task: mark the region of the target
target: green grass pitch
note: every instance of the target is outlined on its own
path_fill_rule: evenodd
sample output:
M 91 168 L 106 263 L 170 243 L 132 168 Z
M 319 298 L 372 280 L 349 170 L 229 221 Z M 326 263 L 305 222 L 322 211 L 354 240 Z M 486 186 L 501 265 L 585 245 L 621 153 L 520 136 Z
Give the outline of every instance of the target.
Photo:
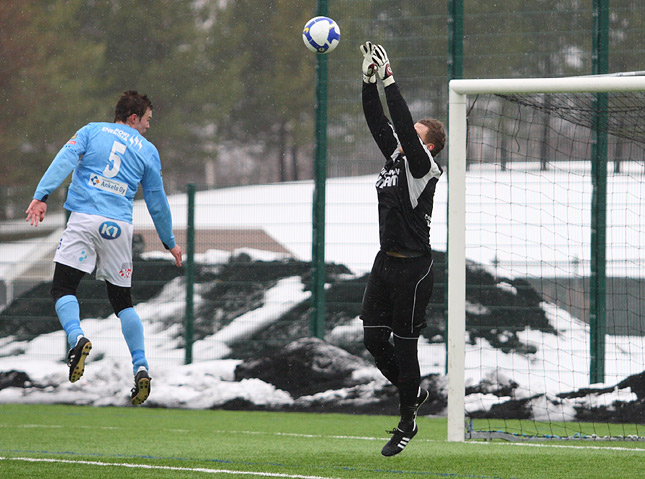
M 645 444 L 636 442 L 588 442 L 510 443 L 501 441 L 454 443 L 446 442 L 446 419 L 419 417 L 419 433 L 401 454 L 390 458 L 381 457 L 380 450 L 389 437 L 384 431 L 396 425 L 395 417 L 358 415 L 135 408 L 105 408 L 53 405 L 0 405 L 0 478 L 140 478 L 171 479 L 220 477 L 225 478 L 356 478 L 435 478 L 464 479 L 603 478 L 618 477 L 625 479 L 645 477 Z

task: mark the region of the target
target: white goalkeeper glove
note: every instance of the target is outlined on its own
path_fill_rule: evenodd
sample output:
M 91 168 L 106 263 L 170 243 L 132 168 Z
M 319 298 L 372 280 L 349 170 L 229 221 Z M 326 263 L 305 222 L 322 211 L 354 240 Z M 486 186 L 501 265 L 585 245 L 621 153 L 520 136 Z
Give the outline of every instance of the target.
M 375 68 L 376 70 L 375 64 L 372 58 L 373 53 L 374 49 L 374 45 L 369 41 L 359 47 L 363 55 L 362 71 L 363 75 L 363 83 L 375 83 L 376 81 Z
M 374 47 L 372 59 L 376 65 L 377 74 L 379 78 L 383 81 L 383 85 L 387 86 L 395 82 L 389 60 L 387 54 L 385 50 L 380 44 Z

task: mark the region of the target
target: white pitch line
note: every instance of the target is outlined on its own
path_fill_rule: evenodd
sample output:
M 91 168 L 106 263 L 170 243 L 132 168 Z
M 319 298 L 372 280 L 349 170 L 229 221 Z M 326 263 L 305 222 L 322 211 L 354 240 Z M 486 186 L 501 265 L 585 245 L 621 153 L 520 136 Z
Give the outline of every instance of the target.
M 484 442 L 476 442 L 466 441 L 466 444 L 481 445 L 488 445 L 492 446 L 497 445 L 511 447 L 511 446 L 520 447 L 531 447 L 554 448 L 574 449 L 583 450 L 594 450 L 617 451 L 641 453 L 645 453 L 645 449 L 641 448 L 632 448 L 613 446 L 593 446 L 550 444 L 538 443 L 516 442 L 500 442 L 496 443 Z
M 309 434 L 299 433 L 275 432 L 255 431 L 233 430 L 215 430 L 214 433 L 226 433 L 258 435 L 265 435 L 280 436 L 293 437 L 317 439 L 347 439 L 356 440 L 379 441 L 383 441 L 387 437 L 368 437 L 358 436 L 336 435 Z M 433 440 L 427 440 L 421 439 L 419 442 L 429 441 L 434 442 Z
M 236 430 L 210 430 L 211 433 L 239 434 L 281 436 L 317 439 L 348 439 L 355 440 L 382 441 L 387 437 L 367 437 L 359 436 L 337 435 L 308 434 L 300 433 L 276 432 Z M 119 427 L 107 426 L 99 426 L 99 427 L 83 425 L 46 425 L 32 424 L 14 425 L 0 424 L 0 428 L 73 428 L 90 429 L 94 430 L 99 429 L 105 429 L 116 430 L 120 429 Z M 162 429 L 166 431 L 189 433 L 193 431 L 181 429 Z M 419 439 L 417 442 L 436 442 L 433 440 Z
M 103 430 L 119 430 L 123 428 L 116 426 L 95 426 L 74 424 L 70 425 L 55 425 L 33 424 L 22 424 L 14 425 L 4 424 L 0 424 L 0 428 L 22 428 L 26 429 L 35 428 L 55 429 L 68 428 L 80 429 Z M 167 428 L 163 431 L 175 432 L 188 433 L 194 431 L 183 429 L 179 429 Z
M 266 477 L 276 477 L 292 479 L 342 479 L 326 476 L 313 476 L 293 474 L 247 471 L 240 471 L 221 469 L 197 468 L 180 467 L 125 463 L 115 463 L 92 461 L 56 459 L 46 458 L 10 457 L 0 457 L 0 460 L 31 462 L 61 463 L 66 464 L 113 467 L 122 467 L 136 469 L 189 472 L 199 472 L 209 474 L 231 474 L 255 476 Z

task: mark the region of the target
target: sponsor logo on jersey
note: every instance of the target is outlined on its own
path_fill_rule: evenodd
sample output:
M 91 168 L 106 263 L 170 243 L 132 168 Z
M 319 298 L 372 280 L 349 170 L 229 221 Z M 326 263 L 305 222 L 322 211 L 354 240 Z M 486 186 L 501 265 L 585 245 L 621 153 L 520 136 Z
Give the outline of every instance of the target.
M 130 134 L 122 130 L 117 128 L 103 127 L 101 131 L 109 133 L 114 135 L 122 139 L 127 141 L 130 136 Z
M 397 186 L 398 182 L 398 178 L 400 173 L 400 168 L 395 168 L 390 170 L 386 170 L 385 167 L 381 172 L 377 180 L 376 184 L 376 188 L 384 188 L 388 187 Z
M 124 183 L 95 174 L 90 176 L 89 185 L 101 190 L 113 193 L 121 196 L 125 196 L 128 190 L 128 185 Z
M 140 151 L 143 145 L 141 137 L 135 136 L 131 138 L 130 137 L 129 141 L 131 145 L 136 146 L 137 146 Z
M 110 240 L 115 239 L 119 237 L 121 233 L 121 229 L 119 225 L 112 221 L 104 221 L 99 227 L 99 232 L 100 236 L 106 239 Z
M 138 147 L 138 150 L 141 150 L 143 143 L 142 139 L 136 135 L 132 136 L 128 133 L 118 128 L 103 127 L 102 131 L 112 134 L 124 140 L 125 141 L 129 141 L 130 145 Z

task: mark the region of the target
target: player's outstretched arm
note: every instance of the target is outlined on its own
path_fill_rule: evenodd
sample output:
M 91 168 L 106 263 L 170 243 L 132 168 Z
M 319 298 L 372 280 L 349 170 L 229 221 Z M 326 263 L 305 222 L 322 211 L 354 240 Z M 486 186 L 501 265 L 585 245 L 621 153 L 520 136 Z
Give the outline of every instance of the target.
M 376 75 L 371 58 L 367 59 L 366 55 L 373 50 L 373 44 L 367 41 L 360 49 L 363 57 L 362 70 L 363 74 L 362 95 L 362 102 L 365 119 L 372 135 L 385 158 L 388 160 L 398 147 L 398 143 L 391 126 L 387 118 L 384 113 L 383 109 L 376 85 Z
M 37 227 L 40 222 L 44 221 L 47 209 L 47 203 L 36 199 L 33 199 L 30 204 L 26 211 L 27 216 L 26 221 L 30 221 L 33 226 Z
M 176 244 L 172 228 L 172 217 L 167 197 L 163 189 L 159 190 L 148 190 L 144 189 L 143 192 L 145 201 L 149 212 L 152 218 L 159 237 L 164 245 L 170 252 L 175 260 L 176 265 L 179 267 L 182 263 L 182 251 L 180 246 Z
M 383 46 L 377 45 L 374 49 L 373 59 L 377 67 L 377 75 L 383 82 L 387 102 L 390 113 L 399 141 L 407 159 L 412 175 L 416 178 L 420 178 L 426 175 L 433 166 L 434 161 L 425 148 L 415 129 L 413 120 L 407 104 L 394 80 L 389 58 Z
M 170 252 L 174 258 L 176 263 L 176 266 L 180 267 L 182 263 L 182 251 L 180 246 L 179 245 L 175 245 L 174 247 L 170 249 Z

